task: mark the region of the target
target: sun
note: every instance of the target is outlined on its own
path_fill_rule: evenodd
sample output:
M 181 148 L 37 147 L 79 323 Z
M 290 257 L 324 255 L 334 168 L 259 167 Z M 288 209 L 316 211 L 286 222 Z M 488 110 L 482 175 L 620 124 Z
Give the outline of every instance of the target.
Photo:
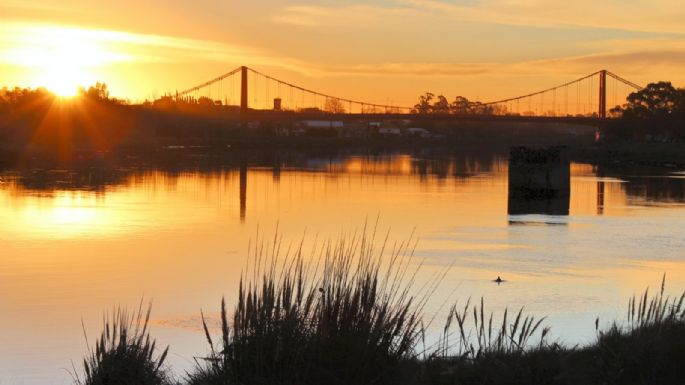
M 121 60 L 123 56 L 107 48 L 108 41 L 102 37 L 102 33 L 76 28 L 34 26 L 24 30 L 23 46 L 13 48 L 4 55 L 11 62 L 18 64 L 31 71 L 31 84 L 36 87 L 44 87 L 59 96 L 68 97 L 76 95 L 80 86 L 87 86 L 95 83 L 96 79 L 93 73 L 110 63 Z
M 58 96 L 63 97 L 72 97 L 76 95 L 80 86 L 93 83 L 86 69 L 71 65 L 62 65 L 58 63 L 48 68 L 45 68 L 43 73 L 39 78 L 38 83 L 40 84 Z
M 100 55 L 101 49 L 91 42 L 83 39 L 77 34 L 62 34 L 60 39 L 47 38 L 43 40 L 45 46 L 35 49 L 33 62 L 38 72 L 38 82 L 59 96 L 66 97 L 75 96 L 79 86 L 94 83 L 88 69 L 95 65 L 94 56 Z

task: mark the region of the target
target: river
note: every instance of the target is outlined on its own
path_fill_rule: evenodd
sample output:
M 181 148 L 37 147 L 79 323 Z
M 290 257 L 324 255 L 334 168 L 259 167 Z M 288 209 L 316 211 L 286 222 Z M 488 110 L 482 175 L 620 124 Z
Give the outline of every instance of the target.
M 162 345 L 171 345 L 169 363 L 180 375 L 208 350 L 200 328 L 200 310 L 215 315 L 223 294 L 231 307 L 250 242 L 272 238 L 277 229 L 286 244 L 304 239 L 306 244 L 347 235 L 378 222 L 379 243 L 390 230 L 390 242 L 407 240 L 413 232 L 418 242 L 413 257 L 424 262 L 425 276 L 450 268 L 427 308 L 428 318 L 445 311 L 445 303 L 483 297 L 490 311 L 524 307 L 528 313 L 546 317 L 554 339 L 571 344 L 589 342 L 594 336 L 597 316 L 603 325 L 624 315 L 628 297 L 648 286 L 657 289 L 665 272 L 669 293 L 685 291 L 685 174 L 683 170 L 626 168 L 570 162 L 570 197 L 561 203 L 568 215 L 542 211 L 510 213 L 507 154 L 472 152 L 437 153 L 419 152 L 370 153 L 366 152 L 325 155 L 285 154 L 263 160 L 248 157 L 219 165 L 178 167 L 139 165 L 110 169 L 88 168 L 57 170 L 25 168 L 0 171 L 0 384 L 69 384 L 72 361 L 78 366 L 86 350 L 85 331 L 91 342 L 100 331 L 103 312 L 115 306 L 136 307 L 142 298 L 153 301 L 152 333 Z M 500 285 L 491 282 L 498 275 L 507 281 Z

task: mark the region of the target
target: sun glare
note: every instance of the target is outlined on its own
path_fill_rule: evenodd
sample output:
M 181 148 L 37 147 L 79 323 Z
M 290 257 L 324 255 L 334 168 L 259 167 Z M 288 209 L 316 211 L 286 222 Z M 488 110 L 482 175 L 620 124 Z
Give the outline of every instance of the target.
M 17 64 L 31 71 L 31 84 L 36 87 L 42 86 L 62 97 L 76 96 L 79 86 L 87 86 L 94 84 L 96 80 L 105 80 L 95 78 L 93 71 L 113 62 L 124 60 L 125 56 L 112 51 L 107 46 L 107 40 L 102 38 L 101 34 L 82 29 L 54 27 L 26 27 L 24 31 L 23 46 L 13 48 L 6 52 L 4 56 L 7 61 Z
M 76 69 L 70 66 L 55 65 L 45 71 L 38 83 L 42 85 L 55 94 L 62 97 L 72 97 L 76 95 L 78 90 L 79 85 L 90 83 L 89 81 L 85 80 L 86 76 L 85 72 L 81 69 Z

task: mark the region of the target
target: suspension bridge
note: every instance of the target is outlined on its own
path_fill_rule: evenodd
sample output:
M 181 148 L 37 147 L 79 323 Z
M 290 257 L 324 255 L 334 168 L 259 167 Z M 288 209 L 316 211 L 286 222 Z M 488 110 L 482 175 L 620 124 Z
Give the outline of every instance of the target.
M 229 72 L 198 85 L 176 93 L 175 100 L 231 108 L 240 112 L 240 116 L 247 119 L 264 120 L 326 118 L 334 118 L 338 120 L 362 119 L 465 120 L 485 120 L 559 122 L 598 125 L 612 117 L 611 108 L 621 105 L 629 94 L 643 88 L 607 70 L 601 70 L 566 83 L 534 92 L 499 100 L 483 102 L 468 102 L 457 99 L 448 105 L 438 106 L 429 104 L 410 106 L 389 105 L 351 99 L 309 89 L 268 75 L 246 66 L 241 66 Z

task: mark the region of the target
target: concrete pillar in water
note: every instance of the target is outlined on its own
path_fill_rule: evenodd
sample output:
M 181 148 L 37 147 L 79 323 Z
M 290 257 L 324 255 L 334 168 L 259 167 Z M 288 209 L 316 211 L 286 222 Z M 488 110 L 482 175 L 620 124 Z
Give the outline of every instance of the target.
M 524 147 L 515 147 L 510 150 L 509 168 L 508 213 L 512 215 L 532 214 L 569 215 L 570 183 L 570 164 L 565 147 L 534 148 Z

